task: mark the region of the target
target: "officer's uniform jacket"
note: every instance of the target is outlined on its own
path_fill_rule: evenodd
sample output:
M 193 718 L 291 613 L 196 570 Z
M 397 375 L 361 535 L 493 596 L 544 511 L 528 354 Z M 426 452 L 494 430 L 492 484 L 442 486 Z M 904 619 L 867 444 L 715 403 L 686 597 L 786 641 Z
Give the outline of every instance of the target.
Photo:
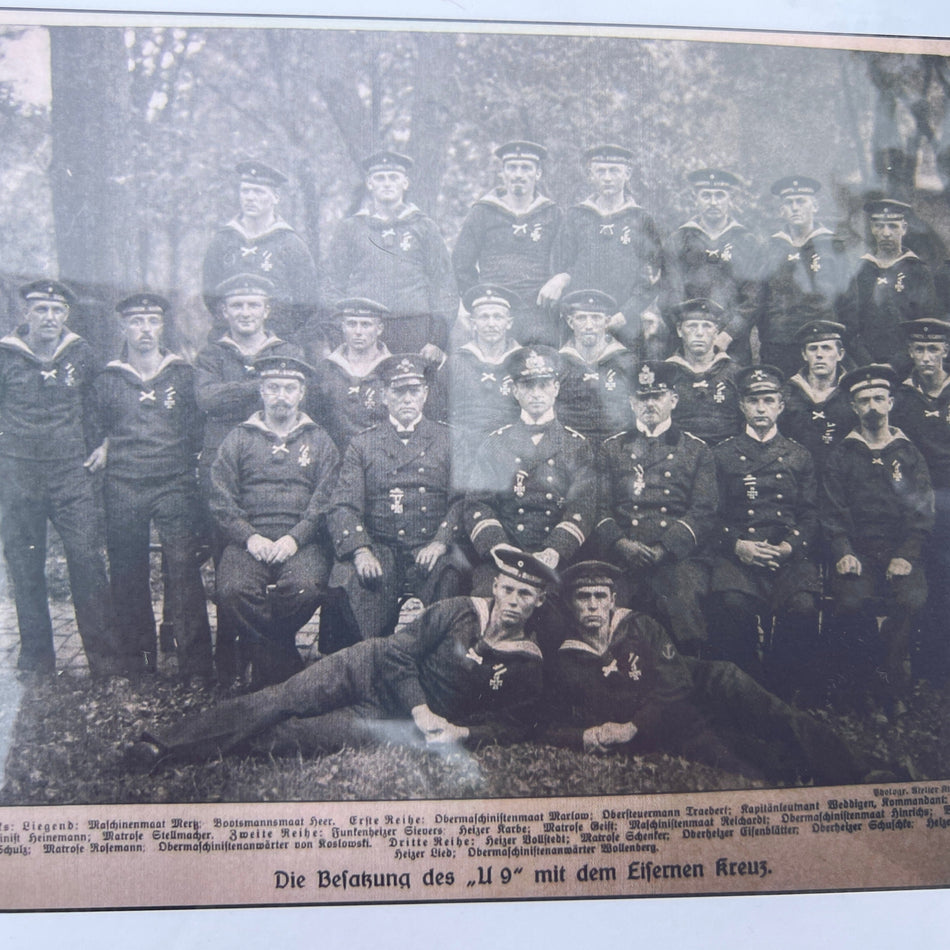
M 65 331 L 50 360 L 40 359 L 17 333 L 0 338 L 0 456 L 37 461 L 84 458 L 98 443 L 93 423 L 92 384 L 98 370 L 92 347 L 75 333 Z
M 950 379 L 946 380 L 939 393 L 932 397 L 924 393 L 912 375 L 904 381 L 896 395 L 895 406 L 890 418 L 908 437 L 921 452 L 926 460 L 932 484 L 935 490 L 944 491 L 950 490 Z
M 820 226 L 815 228 L 801 245 L 796 245 L 787 232 L 779 231 L 772 235 L 763 250 L 763 263 L 760 274 L 761 288 L 755 319 L 762 343 L 794 344 L 796 333 L 805 322 L 830 311 L 834 312 L 847 285 L 846 260 L 840 242 L 829 228 Z
M 359 548 L 381 543 L 407 552 L 437 541 L 449 546 L 454 539 L 458 528 L 462 499 L 453 492 L 451 481 L 451 443 L 449 427 L 422 416 L 405 445 L 391 421 L 382 422 L 354 436 L 345 451 L 339 478 L 332 496 L 329 527 L 337 558 L 341 560 L 350 557 Z
M 638 327 L 638 317 L 656 299 L 663 268 L 663 252 L 659 232 L 652 217 L 631 199 L 615 212 L 603 214 L 590 198 L 566 211 L 562 229 L 554 251 L 553 272 L 571 274 L 571 289 L 595 289 L 609 294 L 618 304 L 628 323 Z
M 750 229 L 732 219 L 720 235 L 713 237 L 706 230 L 698 218 L 686 222 L 671 234 L 668 240 L 666 258 L 670 271 L 670 301 L 675 304 L 687 299 L 704 298 L 713 300 L 725 309 L 728 319 L 723 329 L 735 340 L 748 336 L 757 303 L 757 273 L 759 249 L 758 240 Z
M 382 219 L 364 209 L 341 221 L 329 249 L 327 262 L 330 299 L 364 297 L 377 301 L 390 309 L 395 317 L 432 317 L 432 339 L 425 338 L 424 327 L 402 325 L 398 319 L 387 322 L 387 339 L 392 349 L 417 352 L 424 343 L 431 342 L 445 350 L 449 324 L 457 312 L 458 296 L 448 251 L 437 225 L 413 204 L 406 204 L 394 219 Z
M 566 345 L 560 349 L 561 361 L 560 389 L 557 401 L 558 417 L 563 424 L 580 432 L 596 446 L 606 438 L 627 428 L 631 421 L 629 380 L 637 363 L 636 357 L 624 346 L 611 338 L 603 353 L 592 363 L 588 363 L 574 346 Z
M 464 292 L 477 283 L 495 283 L 514 291 L 525 306 L 533 306 L 540 289 L 551 275 L 551 252 L 562 218 L 561 211 L 550 198 L 538 195 L 526 211 L 518 215 L 508 207 L 499 195 L 490 192 L 474 204 L 464 222 L 452 254 L 452 263 L 460 291 Z
M 198 408 L 204 415 L 204 434 L 201 459 L 203 466 L 210 467 L 217 449 L 229 431 L 249 417 L 260 405 L 260 379 L 254 367 L 255 359 L 265 356 L 303 357 L 299 347 L 271 335 L 255 355 L 244 354 L 231 338 L 226 335 L 199 351 L 195 364 L 195 396 Z
M 901 322 L 931 316 L 936 312 L 936 298 L 932 276 L 927 265 L 911 251 L 905 251 L 897 261 L 884 268 L 871 253 L 863 255 L 843 301 L 840 316 L 842 321 L 848 328 L 854 351 L 852 355 L 859 365 L 875 362 L 891 362 L 906 355 L 906 341 L 899 326 Z
M 219 450 L 211 469 L 211 492 L 209 503 L 212 514 L 231 543 L 243 546 L 254 533 L 274 540 L 290 534 L 299 547 L 314 541 L 328 509 L 329 497 L 339 469 L 339 454 L 328 434 L 303 412 L 297 424 L 286 437 L 280 436 L 265 424 L 262 412 L 257 412 L 227 435 Z
M 689 671 L 662 627 L 650 617 L 627 609 L 618 609 L 612 615 L 608 644 L 601 652 L 581 636 L 566 639 L 553 657 L 546 691 L 548 698 L 546 719 L 551 723 L 542 735 L 548 742 L 583 749 L 583 730 L 608 722 L 632 722 L 637 728 L 634 745 L 655 746 L 659 738 L 670 732 L 680 732 L 672 724 L 682 727 L 684 718 L 694 720 L 696 716 L 689 703 L 693 685 Z
M 814 464 L 810 453 L 802 446 L 778 433 L 766 443 L 761 443 L 744 432 L 721 443 L 712 450 L 715 457 L 719 492 L 719 525 L 717 539 L 724 553 L 733 558 L 736 540 L 764 541 L 776 545 L 786 541 L 792 548 L 791 560 L 810 556 L 814 549 L 817 532 L 817 490 Z
M 255 274 L 268 279 L 275 285 L 274 309 L 269 322 L 270 328 L 279 335 L 295 338 L 319 305 L 319 280 L 315 263 L 309 250 L 296 231 L 280 217 L 271 229 L 251 238 L 236 217 L 221 227 L 212 238 L 204 257 L 202 285 L 205 304 L 212 313 L 217 313 L 215 289 L 227 278 L 240 274 Z
M 391 355 L 387 345 L 379 343 L 379 349 L 371 370 L 364 375 L 357 375 L 346 358 L 343 346 L 338 347 L 320 364 L 316 398 L 313 402 L 326 429 L 342 453 L 353 436 L 378 421 L 385 412 L 379 400 L 379 385 L 373 371 L 378 364 Z
M 497 362 L 486 361 L 475 343 L 470 342 L 461 346 L 449 361 L 446 372 L 449 389 L 449 415 L 456 444 L 456 457 L 454 461 L 454 474 L 457 480 L 464 480 L 468 466 L 481 442 L 492 432 L 517 418 L 520 409 L 510 391 L 510 381 L 506 378 L 503 367 L 508 356 L 518 348 L 518 344 L 513 342 Z
M 899 557 L 912 561 L 919 558 L 923 543 L 934 525 L 934 498 L 927 465 L 922 455 L 901 430 L 891 427 L 891 441 L 882 449 L 871 449 L 858 429 L 853 431 L 829 454 L 823 481 L 822 524 L 830 543 L 834 562 L 852 553 L 859 557 L 863 554 L 892 558 Z
M 507 542 L 530 552 L 549 547 L 557 551 L 562 562 L 570 558 L 591 532 L 596 512 L 596 472 L 590 443 L 579 433 L 562 425 L 552 414 L 551 420 L 539 426 L 528 425 L 521 419 L 492 433 L 479 448 L 473 470 L 473 487 L 465 502 L 464 526 L 478 554 L 484 558 L 495 545 Z M 532 436 L 540 436 L 536 444 Z
M 107 473 L 110 477 L 132 479 L 167 477 L 194 472 L 202 440 L 201 420 L 195 399 L 194 369 L 180 356 L 167 352 L 156 375 L 146 380 L 130 364 L 120 360 L 110 361 L 94 382 L 96 419 L 101 436 L 109 439 Z
M 470 733 L 467 744 L 472 746 L 495 741 L 515 741 L 526 738 L 535 726 L 543 683 L 541 650 L 526 634 L 522 639 L 490 645 L 484 638 L 493 601 L 479 597 L 457 597 L 437 602 L 399 632 L 380 642 L 378 649 L 379 679 L 394 700 L 394 712 L 404 716 L 418 705 L 427 704 L 432 711 L 455 724 L 468 726 Z
M 714 526 L 718 499 L 713 455 L 704 442 L 673 424 L 666 431 L 653 438 L 636 429 L 621 433 L 605 441 L 599 458 L 600 482 L 597 536 L 607 550 L 624 538 L 650 545 L 659 544 L 675 559 L 681 559 L 695 551 Z
M 718 352 L 709 368 L 701 372 L 696 372 L 679 353 L 667 359 L 679 368 L 679 375 L 675 387 L 678 397 L 678 402 L 672 413 L 673 420 L 681 428 L 697 436 L 710 444 L 716 444 L 740 431 L 742 418 L 739 408 L 739 397 L 735 382 L 740 368 L 726 353 Z
M 823 400 L 816 399 L 817 395 L 809 385 L 803 371 L 789 378 L 785 409 L 779 417 L 778 426 L 781 433 L 804 446 L 811 452 L 819 475 L 823 472 L 825 462 L 832 447 L 840 442 L 852 429 L 857 421 L 849 395 L 836 386 Z M 838 381 L 845 372 L 839 368 Z

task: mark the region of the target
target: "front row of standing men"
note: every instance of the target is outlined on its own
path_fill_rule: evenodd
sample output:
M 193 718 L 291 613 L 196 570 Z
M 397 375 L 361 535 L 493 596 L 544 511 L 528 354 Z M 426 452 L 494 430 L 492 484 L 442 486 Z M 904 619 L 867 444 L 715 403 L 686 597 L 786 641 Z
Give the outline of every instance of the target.
M 152 294 L 136 294 L 119 303 L 124 354 L 96 375 L 88 345 L 65 328 L 71 292 L 53 280 L 24 286 L 25 327 L 0 341 L 0 377 L 3 544 L 14 584 L 22 639 L 21 669 L 47 671 L 55 667 L 43 568 L 47 517 L 63 537 L 79 627 L 93 673 L 126 673 L 155 667 L 155 636 L 149 587 L 149 524 L 159 531 L 167 569 L 167 597 L 183 677 L 211 676 L 211 640 L 198 568 L 203 518 L 194 468 L 201 447 L 201 490 L 214 518 L 219 666 L 233 675 L 236 638 L 259 686 L 287 678 L 301 667 L 293 636 L 321 604 L 326 648 L 389 633 L 406 594 L 428 604 L 458 593 L 471 580 L 476 594 L 485 593 L 498 545 L 513 545 L 555 570 L 594 554 L 623 568 L 618 595 L 661 619 L 682 652 L 734 660 L 786 696 L 813 691 L 829 646 L 863 691 L 878 674 L 900 687 L 908 644 L 927 591 L 923 555 L 935 518 L 928 464 L 908 437 L 888 423 L 900 381 L 890 366 L 872 365 L 841 375 L 841 325 L 814 320 L 799 333 L 805 366 L 792 383 L 816 408 L 800 413 L 800 444 L 781 433 L 785 382 L 774 367 L 753 366 L 715 383 L 687 375 L 719 327 L 716 304 L 694 299 L 677 308 L 683 354 L 663 362 L 621 362 L 600 372 L 572 376 L 571 357 L 600 332 L 614 304 L 597 292 L 576 292 L 563 301 L 573 340 L 560 354 L 544 345 L 506 350 L 502 332 L 488 400 L 448 387 L 449 415 L 476 413 L 459 435 L 424 414 L 430 392 L 445 389 L 421 355 L 388 356 L 375 365 L 376 388 L 350 408 L 363 413 L 378 399 L 384 410 L 375 424 L 337 444 L 304 410 L 312 370 L 264 328 L 268 300 L 259 279 L 237 275 L 218 289 L 230 331 L 200 354 L 196 370 L 161 346 L 166 301 Z M 925 437 L 947 380 L 942 368 L 950 325 L 920 319 L 905 326 L 916 370 L 901 390 L 902 411 L 940 478 L 942 439 Z M 477 341 L 485 310 L 511 298 L 502 288 L 477 287 L 468 302 Z M 930 672 L 945 673 L 945 638 L 931 622 L 921 644 Z M 625 415 L 616 393 L 633 409 L 629 425 L 599 444 L 558 421 L 560 406 L 593 435 L 616 429 Z M 570 621 L 551 602 L 544 610 L 545 648 L 557 645 Z M 92 474 L 101 471 L 111 583 L 107 583 Z M 828 575 L 834 618 L 822 643 L 817 634 L 822 570 Z M 344 324 L 381 313 L 370 301 L 345 301 L 339 308 Z M 838 429 L 828 417 L 832 395 L 849 404 Z M 484 438 L 482 412 L 512 418 Z M 723 419 L 738 408 L 742 429 L 724 438 Z M 344 422 L 346 403 L 332 416 L 318 399 L 319 417 Z M 332 374 L 313 387 L 331 404 Z M 945 590 L 940 557 L 927 564 Z M 680 402 L 691 412 L 688 429 L 676 419 Z M 202 449 L 199 413 L 207 416 Z M 763 638 L 767 668 L 758 665 Z

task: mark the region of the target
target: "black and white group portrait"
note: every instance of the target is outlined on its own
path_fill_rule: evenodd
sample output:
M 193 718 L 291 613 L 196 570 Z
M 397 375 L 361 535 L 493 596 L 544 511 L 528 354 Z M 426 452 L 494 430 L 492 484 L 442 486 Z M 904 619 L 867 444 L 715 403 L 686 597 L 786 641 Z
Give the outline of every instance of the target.
M 379 799 L 619 794 L 937 779 L 950 765 L 950 62 L 926 50 L 883 51 L 596 32 L 224 27 L 191 19 L 171 27 L 136 18 L 126 26 L 0 26 L 0 188 L 0 535 L 4 564 L 0 621 L 2 804 Z

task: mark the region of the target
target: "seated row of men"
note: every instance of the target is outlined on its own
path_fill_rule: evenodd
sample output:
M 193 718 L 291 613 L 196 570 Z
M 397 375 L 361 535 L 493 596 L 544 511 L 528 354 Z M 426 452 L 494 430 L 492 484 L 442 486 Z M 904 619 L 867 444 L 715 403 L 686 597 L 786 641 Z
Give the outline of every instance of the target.
M 226 753 L 315 754 L 375 744 L 405 744 L 445 751 L 532 740 L 599 754 L 616 752 L 677 754 L 734 773 L 777 782 L 811 781 L 824 785 L 899 778 L 878 763 L 857 755 L 828 727 L 769 693 L 733 664 L 681 657 L 661 626 L 644 614 L 617 606 L 618 568 L 605 562 L 581 561 L 563 572 L 560 587 L 570 625 L 554 651 L 544 656 L 534 633 L 538 613 L 559 587 L 556 575 L 542 560 L 505 544 L 494 549 L 491 592 L 489 597 L 455 597 L 436 603 L 392 637 L 364 641 L 323 658 L 282 683 L 224 701 L 165 730 L 147 730 L 127 750 L 127 763 L 149 771 L 168 761 L 219 756 Z
M 47 516 L 63 535 L 81 634 L 93 669 L 154 668 L 155 634 L 148 580 L 149 523 L 155 522 L 168 565 L 168 599 L 183 676 L 211 674 L 210 635 L 197 565 L 200 502 L 193 478 L 200 407 L 208 414 L 201 457 L 202 484 L 216 524 L 219 668 L 232 675 L 236 636 L 254 659 L 255 685 L 282 679 L 300 667 L 293 635 L 322 602 L 326 647 L 388 633 L 405 594 L 430 603 L 472 584 L 479 593 L 492 549 L 511 542 L 558 568 L 593 551 L 625 567 L 627 596 L 649 605 L 684 651 L 729 657 L 758 673 L 759 623 L 778 614 L 771 655 L 774 685 L 786 692 L 812 684 L 821 552 L 815 467 L 823 473 L 826 534 L 835 553 L 832 576 L 856 580 L 857 605 L 835 595 L 842 613 L 855 612 L 883 593 L 907 589 L 883 640 L 852 634 L 845 642 L 863 644 L 862 663 L 885 668 L 880 642 L 904 644 L 925 596 L 922 549 L 933 523 L 933 494 L 921 454 L 887 422 L 898 379 L 887 365 L 840 375 L 841 325 L 817 320 L 803 329 L 801 387 L 821 405 L 837 392 L 849 415 L 836 429 L 819 408 L 810 411 L 816 455 L 776 431 L 785 405 L 781 372 L 768 366 L 746 367 L 720 388 L 677 383 L 686 358 L 622 365 L 595 382 L 594 415 L 618 389 L 631 413 L 629 426 L 600 445 L 558 421 L 559 406 L 577 408 L 583 397 L 559 403 L 570 382 L 565 356 L 542 346 L 515 349 L 495 369 L 493 385 L 515 419 L 482 439 L 477 425 L 462 426 L 458 438 L 424 415 L 434 366 L 416 355 L 388 356 L 373 371 L 385 417 L 339 447 L 303 409 L 311 371 L 264 329 L 268 299 L 240 274 L 220 289 L 230 333 L 201 353 L 196 371 L 160 346 L 167 302 L 153 294 L 136 294 L 118 304 L 126 350 L 95 376 L 87 346 L 65 329 L 69 289 L 49 280 L 25 286 L 26 325 L 0 343 L 5 478 L 1 496 L 5 551 L 14 581 L 23 643 L 21 668 L 50 669 L 54 661 L 42 569 Z M 924 447 L 946 445 L 944 413 L 926 407 L 946 389 L 947 323 L 922 319 L 906 326 L 916 370 L 901 394 Z M 707 417 L 726 402 L 733 398 L 746 428 L 712 447 L 676 422 L 679 401 L 703 400 Z M 89 472 L 104 470 L 104 498 L 115 616 L 110 613 Z M 580 347 L 586 329 L 606 316 L 601 294 L 582 290 L 564 302 Z M 683 339 L 715 333 L 716 305 L 699 299 L 681 306 Z M 485 287 L 471 300 L 475 318 L 505 315 L 506 291 Z M 857 441 L 870 446 L 844 477 L 836 467 Z M 374 309 L 372 301 L 345 301 L 344 323 Z M 313 411 L 320 423 L 340 418 L 329 399 Z M 900 678 L 902 647 L 891 657 L 890 676 Z M 936 628 L 927 641 L 934 657 L 942 647 Z M 462 405 L 483 408 L 488 398 L 475 394 Z M 866 392 L 885 404 L 864 412 Z M 332 550 L 320 542 L 325 519 Z
M 328 247 L 322 279 L 304 243 L 275 211 L 286 176 L 262 162 L 246 161 L 236 166 L 242 213 L 218 231 L 204 259 L 204 298 L 214 310 L 218 282 L 242 269 L 269 278 L 278 286 L 276 332 L 305 347 L 314 362 L 327 338 L 339 341 L 334 330 L 323 327 L 316 315 L 346 297 L 378 300 L 391 314 L 385 337 L 393 352 L 415 352 L 440 361 L 450 352 L 449 341 L 464 343 L 470 310 L 464 300 L 476 284 L 500 284 L 516 293 L 512 335 L 523 344 L 559 345 L 565 340 L 558 308 L 566 292 L 595 288 L 615 300 L 609 326 L 616 340 L 645 358 L 666 358 L 676 343 L 671 309 L 686 298 L 714 299 L 725 311 L 716 345 L 744 364 L 750 361 L 752 333 L 757 337 L 761 360 L 792 374 L 798 369 L 797 330 L 810 318 L 836 319 L 847 327 L 847 345 L 857 364 L 889 361 L 901 352 L 898 325 L 901 321 L 950 313 L 950 267 L 932 276 L 918 223 L 914 250 L 907 246 L 913 211 L 908 203 L 884 197 L 866 202 L 869 251 L 853 261 L 844 240 L 818 218 L 821 183 L 805 175 L 784 176 L 771 186 L 781 224 L 772 235 L 760 236 L 736 218 L 736 195 L 743 189 L 739 177 L 725 169 L 703 168 L 688 174 L 697 212 L 663 240 L 653 217 L 630 192 L 636 156 L 623 146 L 607 144 L 588 149 L 583 158 L 593 192 L 566 211 L 539 190 L 547 153 L 538 143 L 513 140 L 496 148 L 501 182 L 473 205 L 450 254 L 436 223 L 408 199 L 413 160 L 392 151 L 376 152 L 363 162 L 365 193 L 359 209 L 341 221 Z M 460 296 L 465 309 L 456 321 Z

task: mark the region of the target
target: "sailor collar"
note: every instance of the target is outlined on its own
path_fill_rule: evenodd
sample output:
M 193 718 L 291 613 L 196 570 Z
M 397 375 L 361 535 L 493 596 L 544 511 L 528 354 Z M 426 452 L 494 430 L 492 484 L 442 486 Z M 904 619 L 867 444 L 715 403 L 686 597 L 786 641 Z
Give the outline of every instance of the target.
M 248 351 L 242 348 L 239 343 L 232 338 L 227 332 L 219 338 L 217 342 L 227 348 L 236 351 L 242 358 L 255 357 L 266 349 L 274 345 L 285 342 L 273 334 L 268 334 L 266 338 L 259 348 L 253 351 Z
M 482 642 L 496 653 L 518 653 L 542 659 L 542 653 L 534 641 L 526 638 L 518 640 L 506 640 L 494 642 L 486 638 L 486 634 L 490 618 L 492 599 L 480 597 L 470 597 L 471 601 L 479 622 L 479 631 L 478 642 Z
M 516 341 L 512 341 L 508 349 L 497 359 L 491 359 L 485 356 L 479 348 L 474 340 L 470 340 L 458 348 L 458 352 L 465 352 L 470 353 L 477 358 L 479 362 L 490 365 L 502 365 L 512 353 L 521 348 L 521 345 Z
M 577 206 L 591 211 L 603 218 L 609 218 L 626 211 L 635 209 L 640 210 L 641 206 L 631 198 L 626 199 L 620 207 L 611 211 L 604 211 L 596 205 L 594 196 L 590 196 Z
M 705 375 L 717 368 L 722 362 L 733 362 L 732 358 L 726 353 L 720 350 L 715 352 L 713 360 L 705 370 L 697 371 L 680 353 L 674 354 L 666 359 L 666 362 L 670 362 L 682 367 L 694 375 Z
M 273 225 L 265 231 L 252 236 L 245 230 L 238 217 L 233 218 L 224 225 L 222 230 L 230 229 L 236 231 L 245 241 L 252 242 L 258 241 L 280 231 L 291 231 L 295 230 L 279 215 Z
M 786 242 L 792 246 L 798 248 L 802 247 L 814 238 L 818 236 L 827 235 L 833 235 L 834 232 L 824 226 L 819 226 L 815 228 L 798 243 L 785 231 L 779 231 L 774 233 L 772 237 Z
M 835 393 L 839 392 L 839 384 L 842 377 L 845 374 L 843 369 L 839 366 L 835 381 L 835 385 L 826 392 L 820 393 L 813 389 L 803 374 L 799 372 L 790 377 L 788 381 L 790 385 L 793 384 L 799 387 L 811 403 L 818 405 L 826 403 Z
M 118 369 L 132 376 L 143 383 L 148 383 L 155 379 L 169 366 L 178 363 L 187 363 L 182 357 L 173 353 L 167 352 L 163 355 L 163 359 L 154 373 L 148 377 L 143 376 L 136 368 L 126 361 L 119 359 L 113 360 L 108 363 L 106 369 Z
M 869 261 L 882 270 L 887 270 L 901 262 L 910 259 L 919 260 L 918 256 L 912 250 L 906 250 L 902 255 L 889 264 L 886 265 L 880 262 L 878 258 L 869 252 L 861 255 L 861 260 Z
M 358 210 L 354 216 L 365 218 L 378 223 L 387 224 L 404 221 L 409 218 L 421 213 L 417 205 L 411 202 L 403 204 L 395 216 L 391 218 L 382 216 L 373 212 L 367 207 L 363 207 Z
M 567 639 L 559 646 L 559 651 L 574 650 L 591 654 L 599 658 L 603 658 L 614 644 L 618 627 L 622 621 L 633 612 L 627 608 L 619 608 L 614 611 L 611 620 L 607 640 L 602 649 L 598 650 L 595 646 L 584 640 L 573 638 Z
M 317 425 L 308 414 L 304 412 L 299 412 L 297 421 L 295 425 L 289 432 L 282 436 L 277 433 L 267 425 L 264 419 L 263 410 L 258 410 L 242 424 L 245 427 L 256 429 L 264 433 L 286 441 L 295 435 L 301 429 Z
M 888 426 L 889 439 L 883 446 L 873 447 L 869 444 L 858 428 L 854 429 L 845 437 L 844 441 L 853 440 L 857 441 L 863 444 L 871 451 L 881 451 L 889 446 L 894 442 L 899 440 L 910 441 L 900 428 L 893 426 Z
M 357 378 L 365 378 L 371 375 L 380 362 L 392 355 L 385 343 L 377 342 L 377 356 L 364 374 L 358 371 L 349 361 L 344 354 L 344 348 L 342 344 L 335 349 L 327 356 L 326 360 L 340 366 L 349 376 Z
M 68 347 L 82 338 L 78 335 L 66 329 L 53 353 L 47 360 L 36 354 L 23 338 L 16 334 L 9 334 L 0 339 L 0 344 L 10 348 L 18 350 L 30 356 L 39 362 L 53 362 L 59 358 Z
M 502 197 L 492 192 L 490 192 L 479 199 L 479 203 L 488 204 L 499 208 L 503 210 L 507 213 L 515 217 L 524 217 L 547 205 L 553 205 L 553 201 L 549 198 L 543 195 L 536 195 L 529 207 L 522 211 L 516 211 L 509 206 Z
M 928 399 L 938 399 L 950 386 L 950 374 L 944 381 L 937 393 L 933 395 L 926 393 L 920 385 L 915 380 L 912 373 L 908 378 L 903 381 L 904 386 L 918 393 Z
M 680 226 L 677 230 L 698 230 L 711 240 L 717 240 L 721 238 L 728 232 L 736 228 L 742 230 L 746 230 L 745 226 L 733 218 L 729 219 L 726 225 L 718 234 L 714 235 L 706 229 L 698 218 L 692 218 Z
M 577 348 L 569 344 L 562 347 L 559 352 L 563 355 L 574 357 L 586 365 L 591 366 L 599 364 L 609 357 L 618 353 L 627 351 L 627 348 L 611 337 L 607 343 L 604 350 L 597 356 L 593 362 L 590 362 L 583 357 Z

